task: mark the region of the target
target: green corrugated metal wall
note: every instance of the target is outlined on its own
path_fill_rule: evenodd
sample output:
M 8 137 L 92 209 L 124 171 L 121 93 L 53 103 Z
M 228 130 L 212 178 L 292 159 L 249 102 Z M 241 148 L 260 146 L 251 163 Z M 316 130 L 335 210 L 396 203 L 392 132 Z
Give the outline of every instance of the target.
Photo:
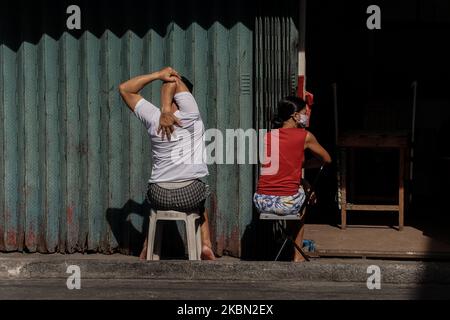
M 207 128 L 246 128 L 254 127 L 254 26 L 257 13 L 253 7 L 246 7 L 238 1 L 216 2 L 187 1 L 180 6 L 172 2 L 128 1 L 125 7 L 109 1 L 16 1 L 10 3 L 2 2 L 0 6 L 0 224 L 0 251 L 61 252 L 87 251 L 136 253 L 143 241 L 142 231 L 147 221 L 144 194 L 151 167 L 149 143 L 144 128 L 122 103 L 117 90 L 119 83 L 133 76 L 149 72 L 170 65 L 192 80 L 196 97 Z M 213 241 L 218 254 L 229 253 L 240 257 L 242 234 L 252 218 L 253 165 L 211 165 L 209 181 L 213 191 L 210 203 Z M 77 3 L 82 9 L 82 31 L 68 31 L 65 26 L 67 17 L 66 8 Z M 142 91 L 145 97 L 159 105 L 159 84 L 152 84 Z

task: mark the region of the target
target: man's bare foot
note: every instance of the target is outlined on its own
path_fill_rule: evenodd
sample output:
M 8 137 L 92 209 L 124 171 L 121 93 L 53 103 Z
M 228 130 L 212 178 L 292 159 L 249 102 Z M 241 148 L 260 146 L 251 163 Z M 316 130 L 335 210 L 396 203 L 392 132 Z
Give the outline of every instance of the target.
M 202 248 L 201 259 L 204 260 L 214 260 L 216 259 L 214 254 L 212 250 L 209 246 L 205 245 L 203 245 Z
M 147 240 L 145 240 L 142 251 L 141 252 L 139 258 L 141 260 L 146 260 L 147 256 Z
M 300 257 L 302 258 L 296 258 L 292 261 L 298 263 L 299 263 L 307 261 L 304 259 L 306 258 Z
M 140 260 L 146 260 L 147 256 L 147 250 L 145 249 L 143 249 L 139 257 Z

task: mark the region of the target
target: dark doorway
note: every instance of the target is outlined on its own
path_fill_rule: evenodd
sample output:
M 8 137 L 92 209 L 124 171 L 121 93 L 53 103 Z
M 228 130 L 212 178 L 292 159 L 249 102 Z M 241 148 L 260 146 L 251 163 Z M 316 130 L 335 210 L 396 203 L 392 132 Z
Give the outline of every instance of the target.
M 334 106 L 333 83 L 337 85 L 339 132 L 361 130 L 404 131 L 412 138 L 414 83 L 417 84 L 414 150 L 413 179 L 407 186 L 406 201 L 411 201 L 405 216 L 405 224 L 421 230 L 424 234 L 447 241 L 442 235 L 449 229 L 448 206 L 444 199 L 449 191 L 450 145 L 446 137 L 449 131 L 450 99 L 447 92 L 450 81 L 450 49 L 446 43 L 450 32 L 450 2 L 440 0 L 339 2 L 322 0 L 307 2 L 306 36 L 307 90 L 315 94 L 315 102 L 310 130 L 315 133 L 321 143 L 336 156 L 337 152 L 334 125 Z M 391 166 L 396 156 L 392 154 L 375 154 L 361 152 L 357 157 L 357 189 L 369 193 L 372 187 L 375 193 L 389 181 L 388 175 L 396 175 L 396 168 Z M 318 214 L 309 215 L 309 223 L 338 225 L 340 218 L 336 197 L 336 161 L 319 190 L 320 204 L 317 210 Z M 356 214 L 349 215 L 350 223 L 380 226 L 395 223 L 392 214 Z M 378 5 L 381 10 L 381 30 L 369 30 L 365 24 L 369 16 L 366 12 L 369 5 Z M 382 191 L 392 192 L 391 186 Z M 380 172 L 384 172 L 387 176 L 380 176 Z

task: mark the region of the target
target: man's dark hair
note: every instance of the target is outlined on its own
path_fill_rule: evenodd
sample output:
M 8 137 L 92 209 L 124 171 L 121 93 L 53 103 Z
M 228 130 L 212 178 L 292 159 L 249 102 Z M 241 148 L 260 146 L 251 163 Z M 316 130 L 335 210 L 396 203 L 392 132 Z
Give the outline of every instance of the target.
M 185 84 L 189 91 L 190 92 L 192 93 L 193 91 L 193 85 L 186 77 L 182 76 L 181 75 L 181 79 L 184 84 Z

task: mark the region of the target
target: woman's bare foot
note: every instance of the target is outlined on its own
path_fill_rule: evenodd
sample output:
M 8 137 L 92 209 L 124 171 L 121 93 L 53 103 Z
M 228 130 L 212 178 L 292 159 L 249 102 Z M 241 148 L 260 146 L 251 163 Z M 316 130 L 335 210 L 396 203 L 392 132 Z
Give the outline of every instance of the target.
M 297 251 L 295 251 L 294 255 L 293 262 L 298 262 L 300 263 L 306 261 L 306 260 L 303 256 L 302 254 Z
M 202 248 L 201 259 L 204 260 L 214 260 L 216 259 L 214 254 L 212 250 L 209 246 L 205 245 L 203 245 Z

